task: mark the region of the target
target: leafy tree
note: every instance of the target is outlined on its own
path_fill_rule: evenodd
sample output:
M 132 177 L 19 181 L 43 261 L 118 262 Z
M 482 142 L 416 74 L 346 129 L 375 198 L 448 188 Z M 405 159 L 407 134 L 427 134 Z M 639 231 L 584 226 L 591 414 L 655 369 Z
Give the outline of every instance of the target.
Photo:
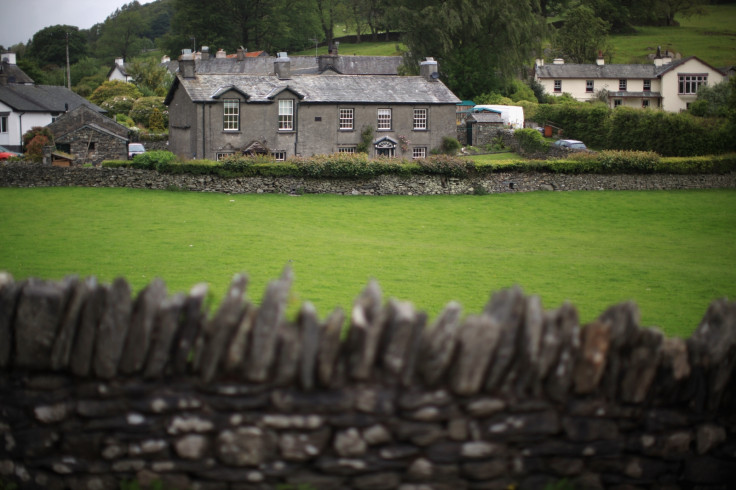
M 120 95 L 109 98 L 100 104 L 100 107 L 106 110 L 110 114 L 128 114 L 133 107 L 135 101 L 132 97 L 124 95 Z
M 148 128 L 153 132 L 157 133 L 161 133 L 165 132 L 164 118 L 161 112 L 158 108 L 154 107 L 149 117 L 148 124 Z
M 168 126 L 168 108 L 163 103 L 163 97 L 142 97 L 137 99 L 129 113 L 129 115 L 137 124 L 146 125 L 149 123 L 152 113 L 156 110 L 160 113 L 164 121 L 163 127 Z
M 33 37 L 27 48 L 27 56 L 36 59 L 41 66 L 47 65 L 66 66 L 66 54 L 67 36 L 68 34 L 70 64 L 74 64 L 81 58 L 86 55 L 87 49 L 86 36 L 80 32 L 77 27 L 66 25 L 55 25 L 43 29 L 37 32 Z
M 586 63 L 595 61 L 599 52 L 608 51 L 607 33 L 610 27 L 608 23 L 600 18 L 596 17 L 594 11 L 585 5 L 581 5 L 568 12 L 565 16 L 565 24 L 556 32 L 553 45 L 560 55 L 574 63 Z
M 509 98 L 514 102 L 524 101 L 537 102 L 537 98 L 534 91 L 529 85 L 525 83 L 520 80 L 513 80 L 510 85 L 508 89 Z
M 487 92 L 500 90 L 512 79 L 519 67 L 526 63 L 540 43 L 544 27 L 540 17 L 532 11 L 531 2 L 519 2 L 515 0 L 499 0 L 491 2 L 484 0 L 398 0 L 398 10 L 395 15 L 399 20 L 409 52 L 406 56 L 406 63 L 415 66 L 428 55 L 439 59 L 441 75 L 448 85 L 459 97 L 464 99 Z
M 165 96 L 173 81 L 173 75 L 154 58 L 150 58 L 143 60 L 133 60 L 128 69 L 129 74 L 132 76 L 135 84 L 143 94 L 150 96 L 154 95 L 161 96 Z
M 37 136 L 43 136 L 49 139 L 53 138 L 51 131 L 48 127 L 34 126 L 23 134 L 23 145 L 26 146 Z
M 101 84 L 92 94 L 89 99 L 92 103 L 99 105 L 103 102 L 116 96 L 127 96 L 136 99 L 140 98 L 142 95 L 135 85 L 117 80 L 112 81 L 107 81 Z
M 147 22 L 140 12 L 140 4 L 136 0 L 118 9 L 106 19 L 100 29 L 100 34 L 97 44 L 97 55 L 101 58 L 110 58 L 119 57 L 128 58 L 137 55 L 145 44 L 141 38 L 147 27 Z
M 697 100 L 690 105 L 690 113 L 696 116 L 705 117 L 728 117 L 730 108 L 729 101 L 732 95 L 732 84 L 728 80 L 712 86 L 703 85 L 698 89 Z
M 702 14 L 704 10 L 703 6 L 707 3 L 707 0 L 651 0 L 652 7 L 652 11 L 656 17 L 660 24 L 668 26 L 679 25 L 675 20 L 675 15 L 680 15 L 686 17 Z

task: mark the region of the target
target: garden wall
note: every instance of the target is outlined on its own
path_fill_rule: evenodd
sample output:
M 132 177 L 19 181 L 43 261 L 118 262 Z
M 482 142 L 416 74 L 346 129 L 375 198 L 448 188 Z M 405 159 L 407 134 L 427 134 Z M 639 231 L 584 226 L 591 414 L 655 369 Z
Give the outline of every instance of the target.
M 159 174 L 155 171 L 119 168 L 81 167 L 62 168 L 28 163 L 0 163 L 0 187 L 45 187 L 68 186 L 91 187 L 118 187 L 232 193 L 325 193 L 349 195 L 422 195 L 518 192 L 545 190 L 656 190 L 736 188 L 736 174 L 712 175 L 641 174 L 631 175 L 571 174 L 501 172 L 482 176 L 459 178 L 435 175 L 417 175 L 409 176 L 383 175 L 368 179 L 316 179 L 296 177 L 257 177 L 223 178 L 216 176 Z
M 512 288 L 494 294 L 483 311 L 462 318 L 460 306 L 451 302 L 428 329 L 426 315 L 405 302 L 385 301 L 376 282 L 366 285 L 348 315 L 337 309 L 321 321 L 307 302 L 293 321 L 285 316 L 292 279 L 289 269 L 267 289 L 259 307 L 245 300 L 246 277 L 236 275 L 220 308 L 208 315 L 205 309 L 206 287 L 198 284 L 187 294 L 168 295 L 164 282 L 155 279 L 135 297 L 124 278 L 104 285 L 91 278 L 53 282 L 34 279 L 19 282 L 0 272 L 0 483 L 18 483 L 23 488 L 104 490 L 120 488 L 119 481 L 136 479 L 141 486 L 160 480 L 169 488 L 223 489 L 544 489 L 546 485 L 583 489 L 728 489 L 736 479 L 736 395 L 733 373 L 736 362 L 736 302 L 714 301 L 690 339 L 665 338 L 658 330 L 639 326 L 637 308 L 630 303 L 612 307 L 583 329 L 572 305 L 544 312 L 539 299 Z

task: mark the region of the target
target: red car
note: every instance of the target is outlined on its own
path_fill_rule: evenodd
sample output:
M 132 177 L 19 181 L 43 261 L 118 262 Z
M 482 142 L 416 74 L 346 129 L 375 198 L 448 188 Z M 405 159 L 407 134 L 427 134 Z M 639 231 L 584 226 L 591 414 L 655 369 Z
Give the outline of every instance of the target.
M 9 158 L 18 156 L 22 156 L 22 154 L 10 151 L 4 147 L 0 146 L 0 160 L 5 160 Z

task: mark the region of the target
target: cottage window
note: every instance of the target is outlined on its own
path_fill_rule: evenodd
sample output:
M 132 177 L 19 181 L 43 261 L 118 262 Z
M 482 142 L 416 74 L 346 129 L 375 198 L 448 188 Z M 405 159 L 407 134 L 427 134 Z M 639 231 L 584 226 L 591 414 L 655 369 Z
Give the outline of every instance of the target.
M 216 160 L 219 161 L 223 160 L 234 155 L 234 152 L 217 152 L 216 155 Z
M 701 85 L 707 85 L 708 74 L 678 74 L 679 82 L 679 86 L 678 90 L 679 94 L 696 94 Z
M 356 147 L 352 146 L 350 147 L 339 147 L 338 149 L 338 153 L 353 154 L 357 153 L 356 152 Z
M 294 129 L 293 121 L 294 123 L 293 114 L 293 99 L 288 99 L 284 100 L 279 100 L 279 113 L 278 117 L 279 127 L 279 131 L 290 131 Z
M 413 126 L 413 130 L 427 130 L 427 119 L 428 121 L 427 113 L 427 109 L 414 109 Z
M 562 86 L 562 81 L 560 80 L 554 80 L 554 92 L 556 92 L 558 93 L 562 91 L 561 84 Z
M 626 91 L 627 89 L 627 80 L 625 79 L 620 79 L 619 82 L 619 91 Z
M 591 93 L 594 91 L 594 80 L 586 80 L 586 92 Z
M 427 151 L 427 147 L 414 147 L 412 151 L 412 158 L 415 159 L 422 159 L 426 158 Z
M 286 151 L 272 151 L 271 154 L 273 158 L 277 161 L 285 161 L 286 159 Z
M 225 99 L 223 105 L 224 105 L 223 112 L 223 129 L 226 131 L 239 131 L 239 100 L 235 99 Z
M 0 133 L 8 133 L 8 116 L 2 115 L 4 116 L 0 116 Z
M 346 108 L 344 109 L 340 109 L 339 114 L 339 129 L 347 131 L 349 130 L 353 130 L 354 124 L 354 109 L 350 108 Z
M 643 91 L 651 91 L 651 80 L 647 80 L 649 79 L 643 81 Z
M 622 105 L 622 99 L 614 99 L 614 108 Z
M 377 117 L 378 115 L 377 128 L 379 130 L 391 130 L 392 116 L 392 109 L 378 109 Z

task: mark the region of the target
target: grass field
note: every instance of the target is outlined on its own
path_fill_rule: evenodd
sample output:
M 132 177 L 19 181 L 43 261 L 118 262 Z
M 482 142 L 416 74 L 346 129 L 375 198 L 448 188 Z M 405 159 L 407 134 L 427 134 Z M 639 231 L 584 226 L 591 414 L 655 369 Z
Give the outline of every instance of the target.
M 250 297 L 258 303 L 267 281 L 276 278 L 287 263 L 295 272 L 293 308 L 309 299 L 323 317 L 336 306 L 348 308 L 369 279 L 377 278 L 386 296 L 408 300 L 434 317 L 450 299 L 459 301 L 467 313 L 479 313 L 493 291 L 519 283 L 527 294 L 539 294 L 546 308 L 555 308 L 568 299 L 578 307 L 583 321 L 589 321 L 613 303 L 633 299 L 640 305 L 643 325 L 659 325 L 670 335 L 689 336 L 713 298 L 736 295 L 736 191 L 533 193 L 489 196 L 359 197 L 325 195 L 231 195 L 119 189 L 46 188 L 42 189 L 4 189 L 0 189 L 0 267 L 21 279 L 29 276 L 56 279 L 72 273 L 95 276 L 107 283 L 117 276 L 126 277 L 137 291 L 156 276 L 166 279 L 170 291 L 185 291 L 198 282 L 208 282 L 216 297 L 221 297 L 234 273 L 244 271 L 251 277 Z

